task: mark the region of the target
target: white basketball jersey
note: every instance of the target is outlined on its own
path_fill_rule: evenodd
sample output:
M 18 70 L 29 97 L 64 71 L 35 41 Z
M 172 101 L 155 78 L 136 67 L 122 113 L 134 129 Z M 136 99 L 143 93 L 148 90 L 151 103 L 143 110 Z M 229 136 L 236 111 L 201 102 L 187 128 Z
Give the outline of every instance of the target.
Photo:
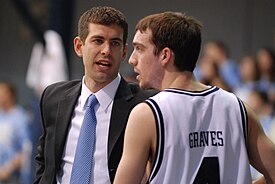
M 213 86 L 206 90 L 198 92 L 193 92 L 175 89 L 167 89 L 154 96 L 145 101 L 153 110 L 156 121 L 157 133 L 157 144 L 156 159 L 149 180 L 151 184 L 214 184 L 245 184 L 252 183 L 246 146 L 247 132 L 247 116 L 245 108 L 242 102 L 233 94 Z

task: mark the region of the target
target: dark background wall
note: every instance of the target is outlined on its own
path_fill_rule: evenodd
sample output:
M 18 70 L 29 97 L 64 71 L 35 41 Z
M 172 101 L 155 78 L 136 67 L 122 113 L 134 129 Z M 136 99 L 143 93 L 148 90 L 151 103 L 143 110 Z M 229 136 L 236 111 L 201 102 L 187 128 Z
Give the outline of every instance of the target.
M 72 21 L 72 28 L 67 32 L 71 32 L 67 46 L 68 50 L 70 78 L 72 79 L 82 77 L 83 70 L 81 60 L 74 55 L 72 41 L 74 36 L 76 36 L 76 27 L 78 19 L 82 12 L 93 6 L 102 5 L 107 5 L 112 6 L 122 11 L 127 17 L 129 24 L 129 34 L 128 41 L 130 45 L 134 32 L 134 27 L 136 23 L 140 18 L 149 14 L 168 10 L 185 12 L 189 15 L 193 16 L 202 21 L 204 26 L 203 31 L 203 43 L 213 39 L 219 39 L 227 43 L 230 50 L 231 57 L 237 61 L 245 54 L 255 54 L 258 48 L 266 46 L 275 48 L 275 0 L 241 0 L 237 1 L 227 0 L 160 0 L 156 1 L 140 0 L 135 1 L 123 0 L 78 0 L 73 2 Z M 32 48 L 37 39 L 29 28 L 25 20 L 23 19 L 10 0 L 1 0 L 0 11 L 0 79 L 8 80 L 17 85 L 19 102 L 23 105 L 28 105 L 32 91 L 26 86 L 25 81 L 26 73 Z M 25 0 L 32 11 L 36 16 L 40 23 L 47 26 L 50 15 L 46 11 L 55 0 L 48 1 L 44 0 Z M 122 64 L 121 73 L 125 74 L 132 69 L 128 64 L 127 60 Z M 129 54 L 133 48 L 130 46 Z

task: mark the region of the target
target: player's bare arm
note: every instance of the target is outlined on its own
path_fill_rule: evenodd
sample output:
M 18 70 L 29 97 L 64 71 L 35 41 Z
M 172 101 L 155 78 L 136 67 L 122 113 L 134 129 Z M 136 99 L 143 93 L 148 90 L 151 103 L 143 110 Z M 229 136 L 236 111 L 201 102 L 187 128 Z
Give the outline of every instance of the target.
M 116 175 L 115 179 L 114 184 L 140 184 L 143 178 L 146 168 L 147 163 L 151 150 L 153 139 L 156 133 L 155 122 L 153 114 L 149 106 L 145 103 L 141 103 L 134 108 L 131 113 L 129 117 L 125 133 L 123 154 Z
M 252 182 L 252 184 L 266 184 L 266 181 L 264 177 L 263 176 L 258 179 Z
M 265 134 L 261 126 L 259 121 L 254 112 L 252 112 L 251 108 L 246 105 L 246 107 L 248 115 L 248 151 L 250 162 L 256 169 L 264 175 L 267 184 L 268 183 L 275 183 L 275 146 L 271 141 Z

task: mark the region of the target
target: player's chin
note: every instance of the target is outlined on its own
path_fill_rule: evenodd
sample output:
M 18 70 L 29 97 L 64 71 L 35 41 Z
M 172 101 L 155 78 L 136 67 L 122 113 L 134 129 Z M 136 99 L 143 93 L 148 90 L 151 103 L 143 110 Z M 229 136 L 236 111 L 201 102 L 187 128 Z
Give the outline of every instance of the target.
M 145 89 L 150 89 L 150 85 L 148 85 L 148 83 L 143 82 L 145 81 L 139 81 L 139 84 L 140 88 Z

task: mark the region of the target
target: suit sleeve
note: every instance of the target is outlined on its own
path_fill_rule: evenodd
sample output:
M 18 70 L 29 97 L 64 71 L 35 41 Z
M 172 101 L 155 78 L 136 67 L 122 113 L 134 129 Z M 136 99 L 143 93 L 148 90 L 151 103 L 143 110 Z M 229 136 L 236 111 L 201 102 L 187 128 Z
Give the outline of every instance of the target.
M 35 176 L 34 184 L 38 184 L 40 181 L 43 175 L 45 168 L 44 150 L 45 141 L 46 131 L 44 122 L 43 111 L 43 107 L 45 96 L 46 90 L 45 90 L 42 95 L 40 102 L 40 109 L 42 121 L 43 134 L 42 135 L 39 139 L 39 142 L 37 150 L 37 154 L 35 158 L 36 165 L 36 169 Z

